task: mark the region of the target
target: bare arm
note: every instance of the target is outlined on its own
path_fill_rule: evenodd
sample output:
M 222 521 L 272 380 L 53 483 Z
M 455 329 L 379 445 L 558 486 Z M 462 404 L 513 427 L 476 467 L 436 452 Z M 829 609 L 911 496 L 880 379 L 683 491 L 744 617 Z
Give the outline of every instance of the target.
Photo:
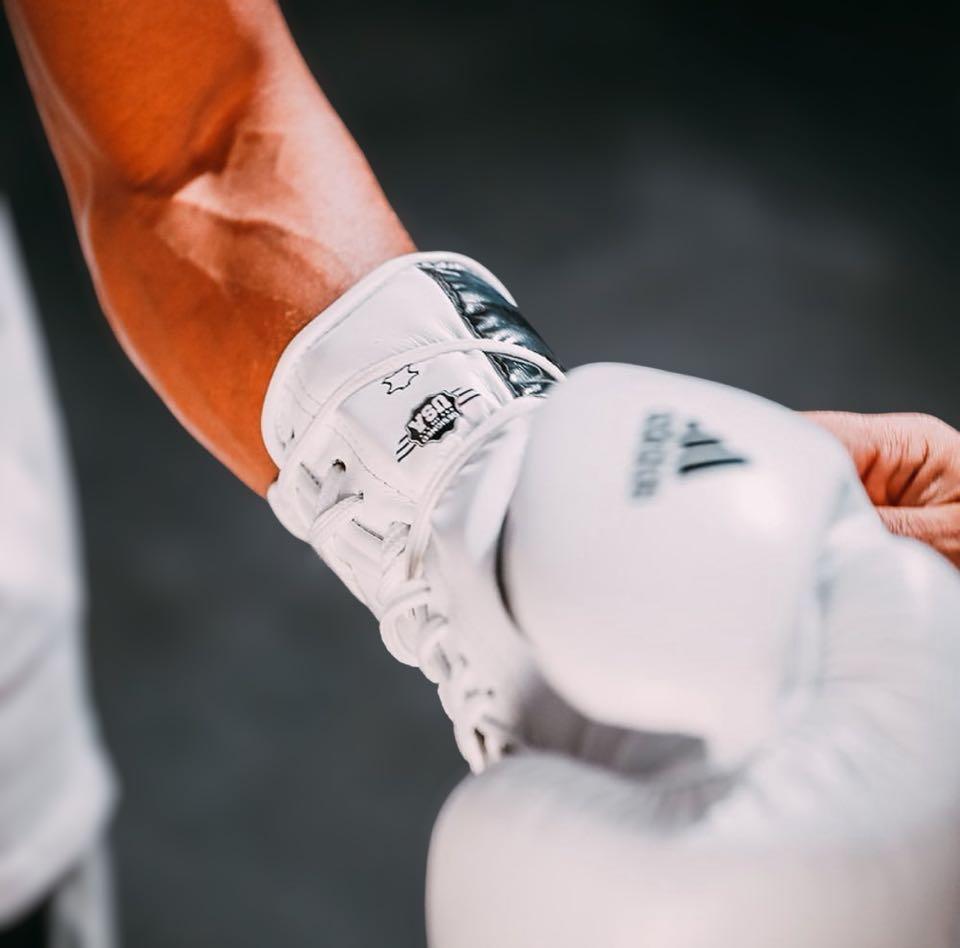
M 259 437 L 259 413 L 269 376 L 285 344 L 310 318 L 381 261 L 412 249 L 411 241 L 388 204 L 364 158 L 309 73 L 273 0 L 167 0 L 159 4 L 131 4 L 121 0 L 76 3 L 69 0 L 4 0 L 9 21 L 49 139 L 65 182 L 78 232 L 103 308 L 128 354 L 187 428 L 246 483 L 262 493 L 276 473 Z

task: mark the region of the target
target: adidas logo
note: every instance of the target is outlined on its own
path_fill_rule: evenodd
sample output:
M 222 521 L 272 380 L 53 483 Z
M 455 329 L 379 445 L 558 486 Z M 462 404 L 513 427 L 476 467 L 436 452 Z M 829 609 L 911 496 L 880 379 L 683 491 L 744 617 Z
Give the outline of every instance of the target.
M 631 492 L 634 499 L 653 498 L 660 489 L 668 463 L 672 461 L 673 473 L 680 478 L 715 467 L 746 464 L 746 458 L 728 448 L 720 437 L 706 431 L 695 421 L 688 422 L 679 437 L 675 433 L 675 418 L 668 412 L 654 412 L 646 417 L 642 434 L 633 462 Z
M 746 463 L 746 459 L 727 449 L 719 438 L 703 431 L 697 422 L 689 422 L 685 432 L 678 441 L 681 449 L 677 463 L 677 474 L 684 475 L 715 466 L 740 464 Z

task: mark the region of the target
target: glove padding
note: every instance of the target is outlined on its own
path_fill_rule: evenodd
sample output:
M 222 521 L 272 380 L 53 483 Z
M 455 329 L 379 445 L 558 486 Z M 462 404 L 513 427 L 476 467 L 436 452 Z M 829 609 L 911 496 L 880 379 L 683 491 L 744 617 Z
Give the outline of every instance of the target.
M 705 741 L 704 756 L 666 757 L 646 775 L 548 753 L 524 752 L 463 783 L 448 802 L 435 828 L 427 880 L 430 942 L 441 948 L 618 946 L 778 948 L 948 948 L 960 943 L 960 584 L 946 561 L 917 544 L 889 536 L 873 513 L 841 448 L 793 413 L 730 389 L 641 369 L 593 366 L 573 374 L 538 413 L 509 515 L 501 558 L 510 607 L 546 678 L 562 697 L 594 719 L 643 731 L 678 730 Z

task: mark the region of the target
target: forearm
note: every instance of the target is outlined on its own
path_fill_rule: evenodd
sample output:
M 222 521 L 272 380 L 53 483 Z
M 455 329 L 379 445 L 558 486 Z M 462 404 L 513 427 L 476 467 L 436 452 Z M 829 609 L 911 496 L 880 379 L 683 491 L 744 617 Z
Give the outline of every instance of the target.
M 8 0 L 7 11 L 47 133 L 65 180 L 80 239 L 102 304 L 124 347 L 180 420 L 243 480 L 262 492 L 275 474 L 259 436 L 259 416 L 264 390 L 280 352 L 296 331 L 351 284 L 381 261 L 411 249 L 411 242 L 388 205 L 365 160 L 309 74 L 273 2 L 164 3 L 162 9 L 110 0 L 91 6 L 57 2 L 30 4 Z

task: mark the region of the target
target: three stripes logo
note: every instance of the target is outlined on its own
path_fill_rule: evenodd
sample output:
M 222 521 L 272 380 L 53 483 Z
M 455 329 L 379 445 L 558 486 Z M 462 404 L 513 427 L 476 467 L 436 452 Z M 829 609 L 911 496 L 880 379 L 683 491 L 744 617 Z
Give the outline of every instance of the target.
M 745 464 L 746 459 L 726 448 L 721 439 L 702 430 L 697 422 L 689 422 L 685 432 L 679 440 L 680 452 L 677 464 L 677 474 L 685 475 L 712 467 Z
M 454 429 L 458 421 L 463 415 L 462 407 L 481 395 L 469 387 L 450 390 L 444 390 L 428 396 L 414 408 L 405 427 L 405 434 L 399 441 L 395 454 L 397 462 L 402 461 L 418 448 L 440 440 L 447 434 Z
M 631 493 L 635 499 L 653 498 L 658 492 L 669 469 L 678 477 L 685 477 L 700 471 L 726 466 L 747 464 L 747 459 L 726 446 L 721 438 L 711 432 L 705 431 L 697 421 L 689 421 L 678 436 L 674 416 L 669 411 L 653 412 L 646 417 L 639 444 L 633 459 Z

